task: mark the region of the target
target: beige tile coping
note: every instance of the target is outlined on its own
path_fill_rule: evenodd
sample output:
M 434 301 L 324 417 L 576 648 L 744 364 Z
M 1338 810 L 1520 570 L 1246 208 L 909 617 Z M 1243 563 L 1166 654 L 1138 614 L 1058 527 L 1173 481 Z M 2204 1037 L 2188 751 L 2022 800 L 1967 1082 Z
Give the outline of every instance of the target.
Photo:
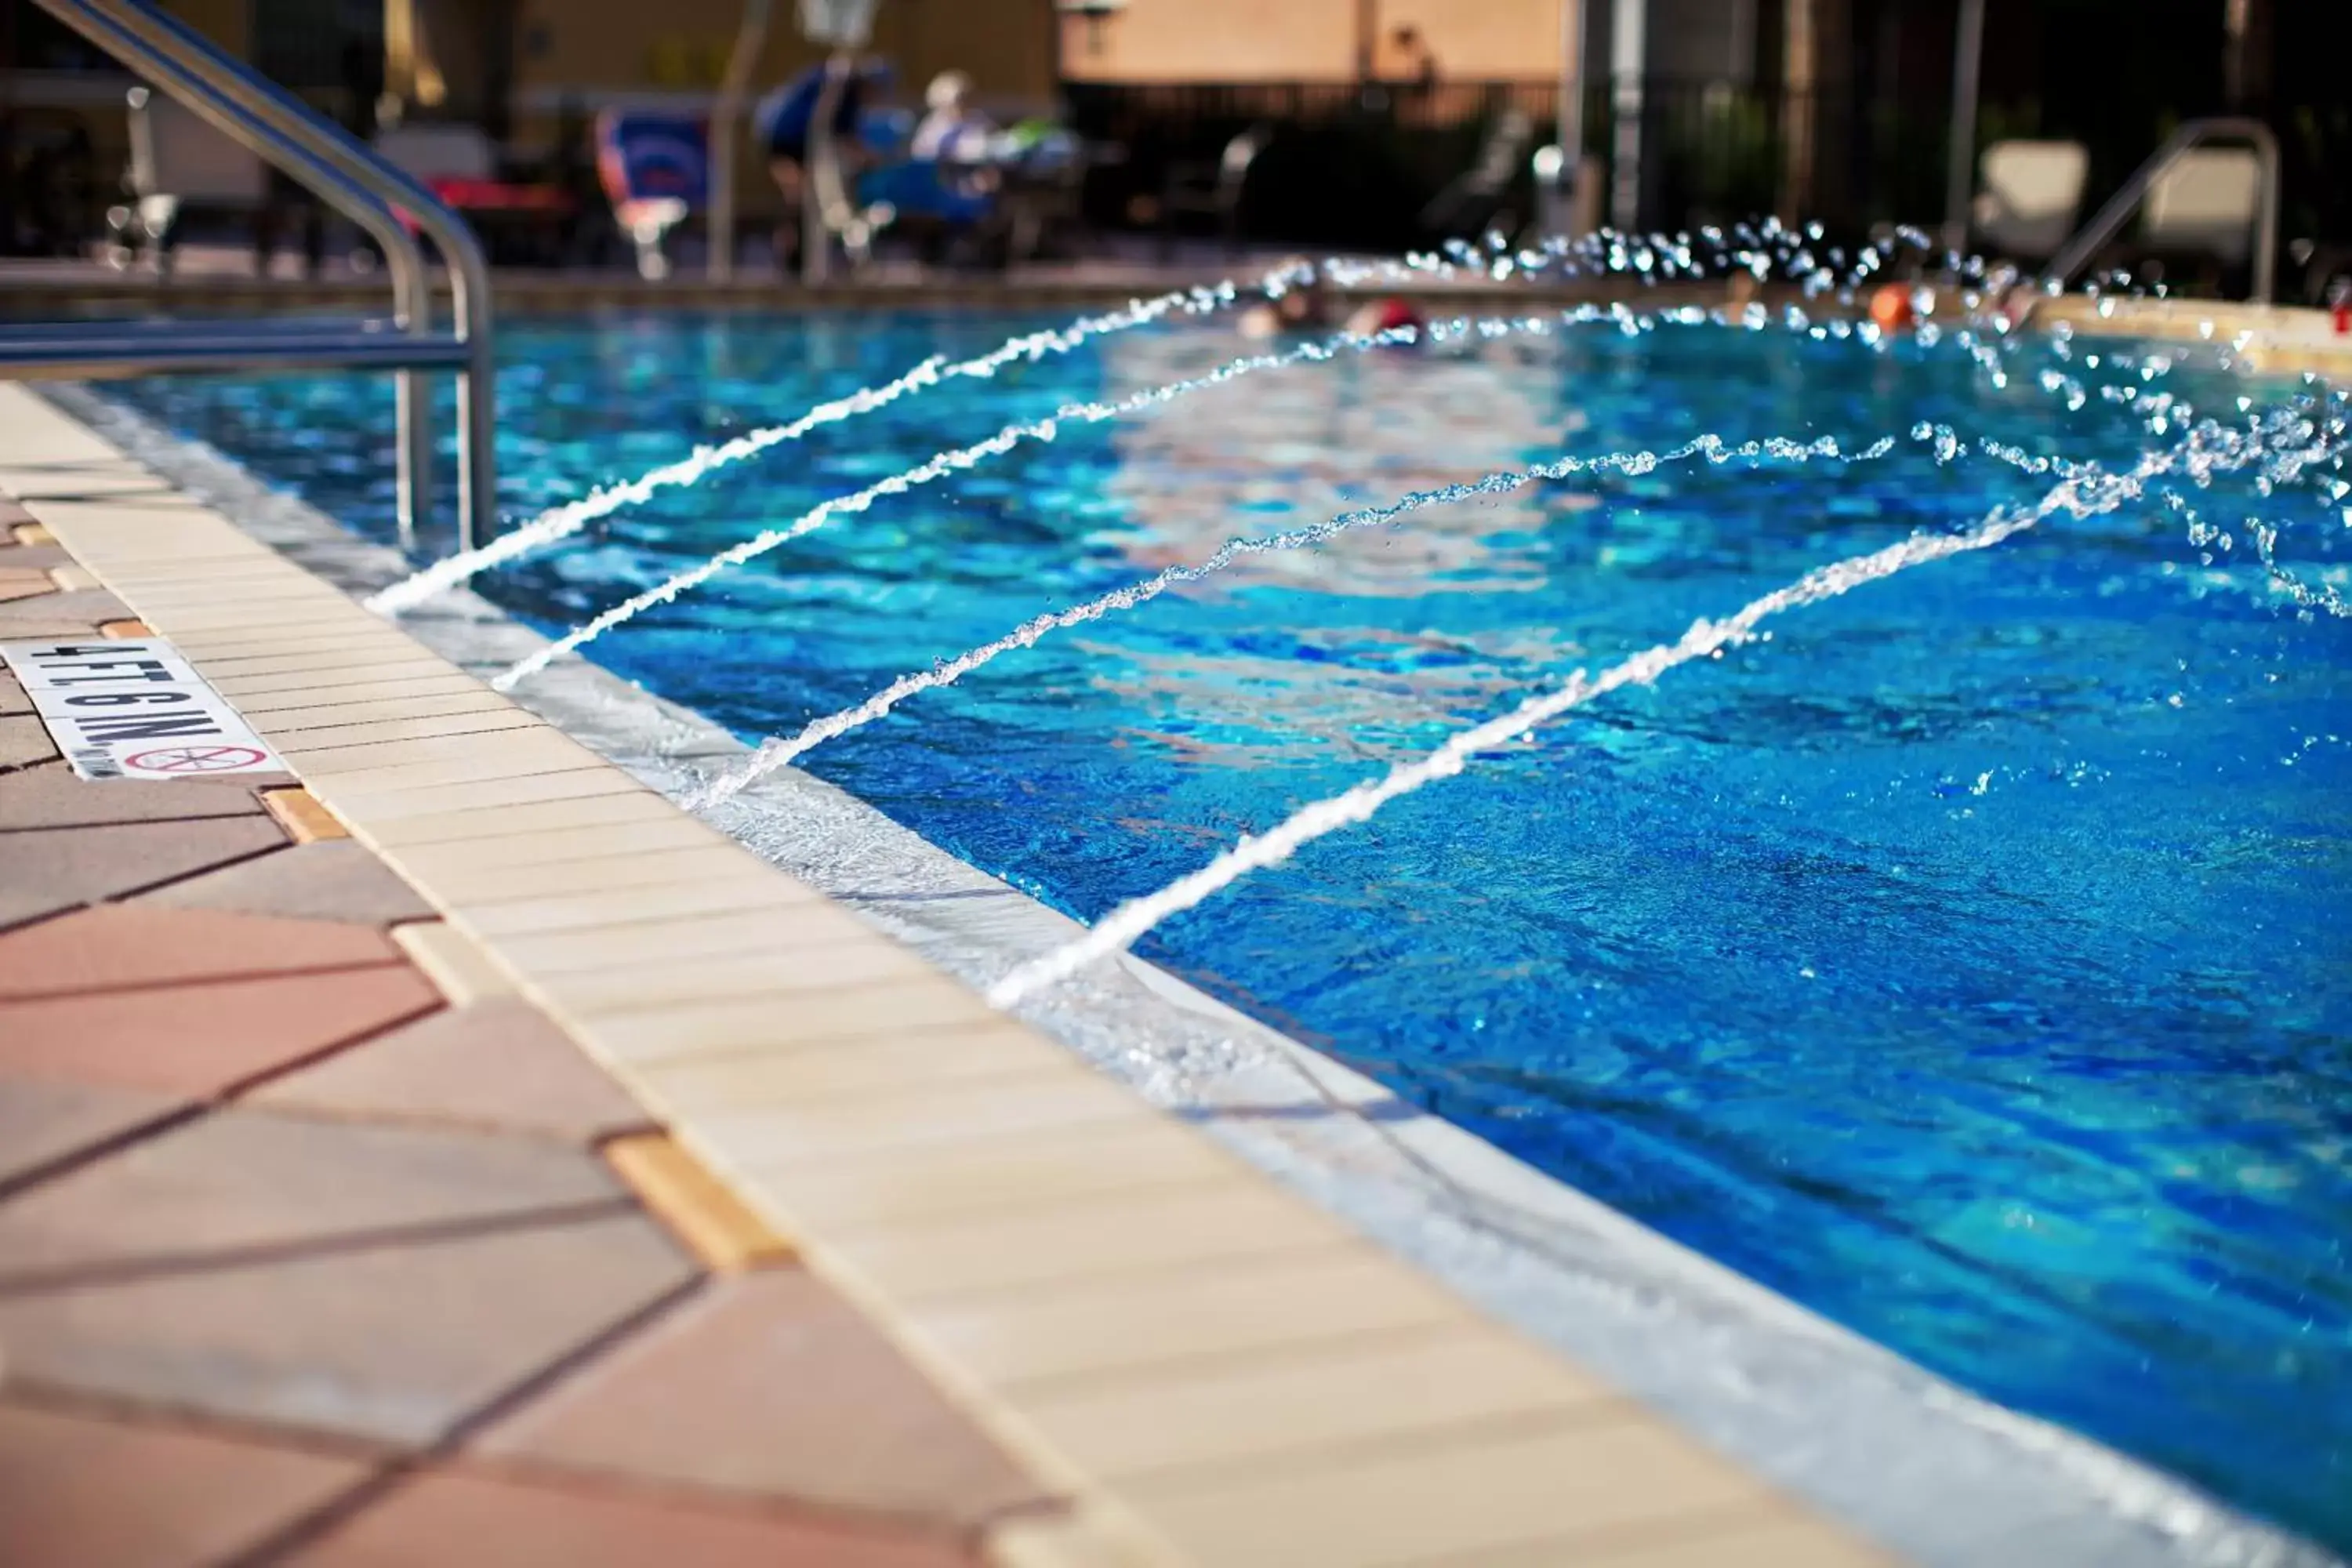
M 2352 334 L 2336 331 L 2332 312 L 2302 307 L 2191 299 L 2113 298 L 2104 301 L 2077 293 L 2042 302 L 2033 312 L 2034 325 L 2046 329 L 2062 322 L 2088 336 L 2130 336 L 2225 347 L 2243 337 L 2239 361 L 2256 372 L 2284 375 L 2308 372 L 2338 383 L 2352 379 Z
M 1521 1338 L 836 907 L 182 496 L 89 479 L 131 473 L 129 461 L 80 425 L 16 387 L 0 386 L 0 485 L 240 707 L 338 821 L 405 874 L 462 934 L 667 1121 L 671 1135 L 876 1320 L 1040 1477 L 1078 1500 L 1070 1519 L 1008 1532 L 992 1552 L 1013 1568 L 1190 1563 L 1286 1568 L 1465 1563 L 1801 1563 L 1821 1568 L 1884 1559 L 1547 1350 Z M 47 465 L 75 463 L 77 500 L 47 497 Z

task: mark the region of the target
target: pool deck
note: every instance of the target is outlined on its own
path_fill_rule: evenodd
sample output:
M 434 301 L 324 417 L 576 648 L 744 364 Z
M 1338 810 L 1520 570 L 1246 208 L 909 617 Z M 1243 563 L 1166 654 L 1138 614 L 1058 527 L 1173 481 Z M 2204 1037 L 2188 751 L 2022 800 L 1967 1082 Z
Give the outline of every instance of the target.
M 1889 1560 L 1558 1354 L 1517 1334 L 882 934 L 499 695 L 18 386 L 0 394 L 0 638 L 166 637 L 289 763 L 286 777 L 144 784 L 76 780 L 12 679 L 0 679 L 0 1561 L 26 1564 L 348 1563 L 1215 1565 L 1799 1565 L 1820 1568 Z

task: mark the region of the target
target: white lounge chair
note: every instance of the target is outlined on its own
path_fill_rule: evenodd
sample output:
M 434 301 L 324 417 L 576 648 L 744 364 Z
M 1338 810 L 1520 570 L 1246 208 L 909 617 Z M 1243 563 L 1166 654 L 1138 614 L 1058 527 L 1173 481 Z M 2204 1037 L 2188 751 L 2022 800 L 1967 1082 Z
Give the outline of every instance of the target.
M 2208 147 L 2185 152 L 2150 184 L 2143 208 L 2142 238 L 2149 249 L 2171 253 L 2191 252 L 2210 255 L 2229 268 L 2244 264 L 2251 255 L 2262 190 L 2262 166 L 2257 153 L 2249 147 Z
M 2078 142 L 2047 141 L 2003 141 L 1987 147 L 1979 161 L 1980 192 L 1973 204 L 1973 226 L 1979 243 L 2001 256 L 2021 260 L 2042 260 L 2053 256 L 2074 232 L 2089 165 L 2087 150 Z
M 487 134 L 476 126 L 455 124 L 405 124 L 379 131 L 374 139 L 374 150 L 385 160 L 418 180 L 427 182 L 441 179 L 488 181 L 497 176 L 497 152 Z

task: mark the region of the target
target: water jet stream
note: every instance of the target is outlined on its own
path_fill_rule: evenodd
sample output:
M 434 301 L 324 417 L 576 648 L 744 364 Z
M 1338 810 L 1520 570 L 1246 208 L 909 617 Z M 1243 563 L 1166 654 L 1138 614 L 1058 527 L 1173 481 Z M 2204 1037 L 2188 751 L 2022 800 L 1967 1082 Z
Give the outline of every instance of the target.
M 1817 457 L 1863 461 L 1882 458 L 1895 443 L 1888 437 L 1849 457 L 1832 437 L 1801 444 L 1778 437 L 1732 447 L 1711 434 L 1663 452 L 1615 453 L 1590 458 L 1570 458 L 1408 495 L 1392 503 L 1345 512 L 1318 524 L 1262 537 L 1230 540 L 1200 563 L 1167 567 L 1155 575 L 1061 611 L 1038 616 L 996 640 L 922 671 L 908 674 L 861 703 L 810 722 L 790 738 L 771 737 L 745 760 L 683 798 L 689 810 L 720 804 L 760 778 L 833 739 L 883 717 L 914 695 L 952 683 L 1003 654 L 1033 645 L 1049 633 L 1137 606 L 1183 583 L 1207 577 L 1240 557 L 1308 547 L 1350 530 L 1381 524 L 1430 506 L 1501 493 L 1538 481 L 1611 470 L 1644 475 L 1663 464 L 1699 456 L 1717 465 L 1734 461 L 1806 460 Z
M 1222 385 L 1258 372 L 1335 358 L 1339 353 L 1427 341 L 1434 343 L 1475 333 L 1484 337 L 1550 331 L 1549 317 L 1460 321 L 1423 328 L 1403 326 L 1367 334 L 1344 334 L 1285 352 L 1237 358 L 1205 374 L 1150 388 L 1117 401 L 1065 405 L 1042 420 L 1007 426 L 980 443 L 939 453 L 923 463 L 857 491 L 824 501 L 783 527 L 767 530 L 606 610 L 491 679 L 491 688 L 503 692 L 606 632 L 725 572 L 816 530 L 835 516 L 866 510 L 877 500 L 926 484 L 1003 453 L 1026 440 L 1053 440 L 1065 424 L 1101 423 L 1203 389 Z
M 1016 360 L 1034 361 L 1069 352 L 1087 342 L 1154 321 L 1178 310 L 1202 315 L 1234 301 L 1236 289 L 1228 281 L 1210 288 L 1171 291 L 1107 314 L 1081 319 L 1065 327 L 1014 337 L 986 354 L 952 364 L 935 355 L 892 380 L 820 405 L 787 424 L 758 428 L 620 484 L 603 487 L 579 500 L 560 505 L 477 549 L 460 552 L 386 587 L 364 601 L 366 607 L 383 616 L 397 616 L 499 564 L 555 542 L 625 506 L 639 504 L 663 488 L 692 485 L 715 470 L 803 437 L 819 426 L 861 416 L 953 377 L 987 377 Z M 1276 273 L 1262 286 L 1273 290 L 1281 287 Z
M 975 359 L 947 365 L 935 355 L 895 379 L 816 406 L 788 424 L 764 427 L 548 510 L 476 550 L 458 552 L 380 591 L 363 603 L 378 614 L 395 616 L 499 565 L 562 539 L 622 508 L 642 502 L 662 488 L 692 485 L 715 470 L 804 436 L 817 426 L 855 417 L 956 376 L 986 377 L 1013 361 L 1066 353 L 1087 341 L 1157 321 L 1175 311 L 1205 315 L 1235 303 L 1240 290 L 1228 279 L 1133 302 L 1118 311 L 1016 338 Z M 1837 286 L 1837 279 L 1804 248 L 1806 234 L 1768 223 L 1760 234 L 1741 226 L 1733 237 L 1746 246 L 1735 251 L 1721 230 L 1702 230 L 1707 266 L 1697 259 L 1689 237 L 1622 235 L 1607 229 L 1577 242 L 1551 238 L 1536 249 L 1509 252 L 1497 237 L 1489 237 L 1489 257 L 1457 240 L 1447 242 L 1446 255 L 1410 253 L 1401 259 L 1352 260 L 1336 258 L 1277 268 L 1262 277 L 1255 289 L 1271 300 L 1318 276 L 1353 289 L 1373 282 L 1416 284 L 1432 278 L 1451 282 L 1467 274 L 1496 283 L 1517 277 L 1635 274 L 1647 283 L 1681 273 L 1696 279 L 1729 264 L 1759 279 L 1782 268 L 1803 283 L 1809 298 Z M 1906 231 L 1859 251 L 1843 285 L 1850 293 L 1902 245 L 1925 247 L 1926 237 Z
M 2127 473 L 2111 477 L 2084 466 L 2020 514 L 1996 512 L 1977 527 L 1963 533 L 1917 535 L 1880 550 L 1819 567 L 1720 620 L 1697 620 L 1678 640 L 1652 647 L 1590 678 L 1580 669 L 1562 687 L 1524 701 L 1509 712 L 1466 730 L 1423 758 L 1393 767 L 1385 776 L 1307 805 L 1264 834 L 1244 836 L 1206 865 L 1155 892 L 1129 901 L 1058 950 L 1011 970 L 988 990 L 988 1001 L 1002 1009 L 1125 948 L 1166 919 L 1199 904 L 1245 874 L 1282 863 L 1306 844 L 1340 828 L 1367 821 L 1386 803 L 1465 769 L 1475 753 L 1501 747 L 1533 728 L 1627 685 L 1648 685 L 1674 668 L 1749 639 L 1759 622 L 1786 610 L 1833 597 L 1916 565 L 1998 544 L 2062 510 L 2079 517 L 2107 511 L 2143 493 L 2148 479 L 2185 468 L 2193 480 L 2224 468 L 2242 468 L 2266 450 L 2259 434 L 2207 424 L 2178 448 L 2147 454 Z

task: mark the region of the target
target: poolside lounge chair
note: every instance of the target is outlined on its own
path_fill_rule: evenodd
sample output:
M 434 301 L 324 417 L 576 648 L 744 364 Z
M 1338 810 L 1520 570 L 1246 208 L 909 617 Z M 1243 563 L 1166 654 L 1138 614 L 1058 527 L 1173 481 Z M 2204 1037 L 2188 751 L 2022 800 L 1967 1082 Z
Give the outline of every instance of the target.
M 2074 232 L 2088 171 L 2088 151 L 2076 142 L 2005 141 L 1989 145 L 1979 160 L 1980 190 L 1972 207 L 1973 229 L 1978 244 L 2007 258 L 2043 261 L 2056 254 Z
M 253 222 L 257 257 L 266 261 L 271 189 L 268 168 L 258 156 L 175 100 L 143 86 L 131 89 L 128 96 L 130 160 L 125 181 L 131 203 L 109 210 L 110 260 L 122 267 L 142 253 L 152 258 L 159 273 L 169 275 L 179 219 L 191 210 L 236 214 Z
M 598 174 L 618 225 L 635 246 L 640 275 L 651 280 L 667 276 L 671 267 L 662 247 L 671 229 L 707 205 L 709 183 L 708 127 L 700 119 L 607 109 L 598 115 L 595 127 Z
M 2227 267 L 2242 266 L 2250 259 L 2261 199 L 2262 174 L 2260 159 L 2253 150 L 2242 147 L 2206 147 L 2184 153 L 2150 184 L 2142 211 L 2142 242 L 2150 250 L 2162 253 L 2192 253 L 2209 257 Z
M 1424 231 L 1438 237 L 1465 237 L 1494 230 L 1515 234 L 1519 217 L 1508 205 L 1511 187 L 1528 160 L 1536 132 L 1532 118 L 1516 108 L 1506 108 L 1490 127 L 1474 163 L 1442 188 L 1419 215 L 1418 223 Z
M 928 262 L 941 261 L 956 243 L 982 236 L 992 227 L 1001 206 L 994 194 L 978 188 L 964 167 L 934 160 L 906 159 L 870 171 L 857 180 L 856 197 L 866 218 L 860 231 L 844 235 L 853 265 L 865 261 L 873 234 L 885 224 L 912 241 Z
M 1252 168 L 1272 139 L 1270 127 L 1254 124 L 1229 140 L 1215 163 L 1178 162 L 1169 164 L 1160 195 L 1160 245 L 1163 257 L 1172 252 L 1175 237 L 1174 224 L 1181 216 L 1211 217 L 1228 252 L 1238 251 L 1242 198 Z
M 405 124 L 379 131 L 373 143 L 379 154 L 427 186 L 446 204 L 466 216 L 495 252 L 512 249 L 511 242 L 520 237 L 541 259 L 554 260 L 562 249 L 563 232 L 575 207 L 571 195 L 556 184 L 511 181 L 501 177 L 497 148 L 480 128 L 461 124 Z

